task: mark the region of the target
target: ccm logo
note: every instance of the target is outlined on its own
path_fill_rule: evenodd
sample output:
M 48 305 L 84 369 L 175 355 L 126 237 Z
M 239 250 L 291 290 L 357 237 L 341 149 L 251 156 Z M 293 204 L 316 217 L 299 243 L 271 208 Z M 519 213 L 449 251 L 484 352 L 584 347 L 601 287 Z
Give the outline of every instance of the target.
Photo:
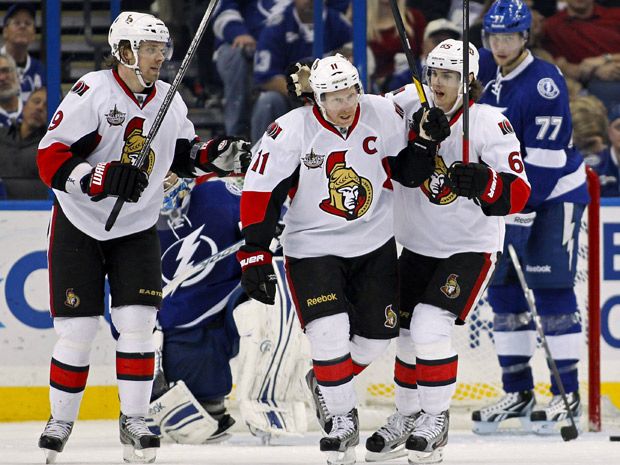
M 265 261 L 263 253 L 259 255 L 255 255 L 244 259 L 240 261 L 241 268 L 242 267 L 246 267 L 246 266 Z

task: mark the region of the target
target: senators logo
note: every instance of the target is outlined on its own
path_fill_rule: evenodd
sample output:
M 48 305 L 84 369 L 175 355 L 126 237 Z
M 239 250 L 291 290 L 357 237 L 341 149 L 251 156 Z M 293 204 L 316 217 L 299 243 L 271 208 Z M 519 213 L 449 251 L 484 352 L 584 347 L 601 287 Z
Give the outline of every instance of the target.
M 346 167 L 345 157 L 346 151 L 340 151 L 329 154 L 326 164 L 326 175 L 329 180 L 329 198 L 322 200 L 319 206 L 325 212 L 351 220 L 357 219 L 364 215 L 370 207 L 373 197 L 372 185 L 368 179 L 359 176 L 352 168 Z
M 275 140 L 280 134 L 282 131 L 282 129 L 277 122 L 272 122 L 268 127 L 266 131 L 266 134 L 270 137 Z
M 64 303 L 67 307 L 73 308 L 77 308 L 80 304 L 80 299 L 74 292 L 73 288 L 70 288 L 66 290 L 66 299 Z
M 446 282 L 440 289 L 443 294 L 450 299 L 456 299 L 460 294 L 460 287 L 457 281 L 458 275 L 456 274 L 450 274 L 447 279 Z
M 87 92 L 90 87 L 80 80 L 72 87 L 71 91 L 72 93 L 76 93 L 77 95 L 82 96 Z
M 125 143 L 123 147 L 121 162 L 124 163 L 132 163 L 137 158 L 141 151 L 146 139 L 143 133 L 144 118 L 134 117 L 127 125 L 125 129 L 124 136 Z M 144 161 L 142 168 L 149 174 L 151 173 L 155 162 L 155 152 L 149 147 L 149 152 Z
M 385 315 L 386 319 L 384 323 L 384 326 L 392 329 L 396 327 L 397 323 L 397 316 L 396 312 L 392 309 L 392 305 L 390 303 L 385 309 Z
M 435 156 L 436 167 L 434 172 L 420 187 L 423 193 L 427 196 L 431 203 L 438 205 L 446 205 L 455 201 L 457 197 L 452 191 L 446 182 L 448 178 L 447 169 L 445 163 L 440 155 Z

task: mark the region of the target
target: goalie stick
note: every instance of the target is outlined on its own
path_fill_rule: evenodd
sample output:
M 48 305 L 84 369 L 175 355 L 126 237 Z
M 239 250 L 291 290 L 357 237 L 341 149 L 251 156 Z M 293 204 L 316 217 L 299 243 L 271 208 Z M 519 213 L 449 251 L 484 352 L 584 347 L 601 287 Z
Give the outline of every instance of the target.
M 572 411 L 570 407 L 562 381 L 556 364 L 553 358 L 546 339 L 540 317 L 536 308 L 535 302 L 532 291 L 528 286 L 514 246 L 508 243 L 508 250 L 521 286 L 525 295 L 528 306 L 532 314 L 538 334 L 545 352 L 547 362 L 560 391 L 562 399 L 568 415 L 571 425 L 563 427 L 559 430 L 564 441 L 569 441 L 578 438 L 578 431 Z
M 158 111 L 140 152 L 133 162 L 134 166 L 141 167 L 150 149 L 151 144 L 158 131 L 169 108 L 180 84 L 185 75 L 190 63 L 203 36 L 213 12 L 219 0 L 211 0 L 204 14 L 193 39 L 174 79 Z M 118 197 L 108 218 L 105 225 L 105 230 L 110 231 L 117 219 L 121 209 L 125 201 L 120 197 Z

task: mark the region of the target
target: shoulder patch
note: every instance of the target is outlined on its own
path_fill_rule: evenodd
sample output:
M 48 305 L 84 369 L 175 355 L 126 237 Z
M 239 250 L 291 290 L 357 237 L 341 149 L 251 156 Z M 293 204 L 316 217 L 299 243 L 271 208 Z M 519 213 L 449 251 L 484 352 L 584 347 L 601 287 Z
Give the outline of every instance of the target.
M 543 98 L 551 100 L 556 98 L 560 94 L 560 90 L 552 78 L 547 77 L 539 80 L 537 84 L 537 89 L 539 93 Z
M 508 119 L 504 119 L 504 120 L 498 123 L 498 125 L 503 135 L 507 135 L 511 133 L 514 133 L 514 130 L 511 125 Z
M 79 96 L 83 96 L 89 89 L 90 88 L 84 81 L 80 80 L 71 88 L 71 92 L 74 93 L 78 94 Z
M 275 140 L 280 134 L 282 131 L 282 129 L 277 122 L 272 122 L 268 127 L 266 131 L 266 134 L 270 137 Z
M 404 117 L 404 111 L 402 107 L 397 104 L 398 103 L 392 102 L 394 103 L 394 107 L 396 112 L 401 118 L 402 120 Z

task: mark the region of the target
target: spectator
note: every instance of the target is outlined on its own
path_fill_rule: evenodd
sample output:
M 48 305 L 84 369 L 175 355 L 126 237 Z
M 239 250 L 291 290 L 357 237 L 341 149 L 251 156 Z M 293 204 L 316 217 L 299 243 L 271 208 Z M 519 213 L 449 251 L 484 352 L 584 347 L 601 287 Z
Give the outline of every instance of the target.
M 389 0 L 369 0 L 367 4 L 367 36 L 368 44 L 373 53 L 376 66 L 376 70 L 371 78 L 378 91 L 386 91 L 385 86 L 395 71 L 395 56 L 403 53 L 403 47 L 396 28 Z M 419 56 L 422 51 L 422 38 L 426 24 L 426 20 L 421 12 L 414 8 L 407 8 L 404 0 L 397 0 L 404 26 L 415 57 Z
M 607 111 L 604 104 L 594 96 L 590 95 L 588 96 L 580 96 L 570 101 L 570 109 L 573 121 L 573 142 L 576 147 L 582 154 L 587 164 L 596 170 L 602 159 L 598 154 L 606 148 L 608 127 Z
M 254 83 L 261 91 L 252 113 L 251 132 L 253 144 L 258 141 L 269 124 L 277 118 L 291 110 L 297 103 L 288 97 L 285 71 L 289 64 L 312 58 L 314 37 L 313 22 L 313 0 L 295 0 L 281 14 L 272 16 L 266 26 L 261 32 L 258 40 L 254 62 Z M 341 12 L 327 6 L 324 15 L 324 51 L 337 50 L 351 40 L 352 34 L 351 25 Z
M 620 8 L 604 8 L 594 3 L 594 0 L 566 0 L 567 8 L 563 11 L 557 13 L 546 20 L 543 29 L 542 44 L 555 58 L 564 75 L 582 81 L 590 92 L 600 98 L 610 108 L 616 103 L 620 103 Z
M 36 159 L 38 144 L 45 133 L 47 120 L 47 93 L 45 88 L 39 88 L 32 92 L 23 109 L 23 119 L 21 123 L 7 127 L 0 127 L 0 172 L 4 182 L 8 199 L 18 199 L 22 200 L 45 199 L 49 198 L 49 190 L 39 177 Z
M 11 56 L 0 53 L 0 127 L 4 127 L 13 125 L 19 122 L 22 115 L 23 103 L 19 97 L 20 93 L 19 80 L 15 62 Z
M 599 166 L 596 170 L 599 176 L 601 187 L 601 195 L 604 197 L 616 197 L 620 196 L 620 186 L 619 182 L 620 176 L 620 106 L 616 106 L 609 114 L 608 136 L 610 145 L 600 153 L 601 161 Z
M 32 91 L 46 85 L 45 78 L 45 70 L 43 64 L 28 53 L 28 48 L 35 42 L 35 29 L 36 9 L 34 5 L 27 3 L 15 3 L 8 8 L 3 21 L 3 32 L 4 46 L 0 49 L 0 53 L 10 55 L 16 63 L 21 89 L 21 101 L 26 102 Z

